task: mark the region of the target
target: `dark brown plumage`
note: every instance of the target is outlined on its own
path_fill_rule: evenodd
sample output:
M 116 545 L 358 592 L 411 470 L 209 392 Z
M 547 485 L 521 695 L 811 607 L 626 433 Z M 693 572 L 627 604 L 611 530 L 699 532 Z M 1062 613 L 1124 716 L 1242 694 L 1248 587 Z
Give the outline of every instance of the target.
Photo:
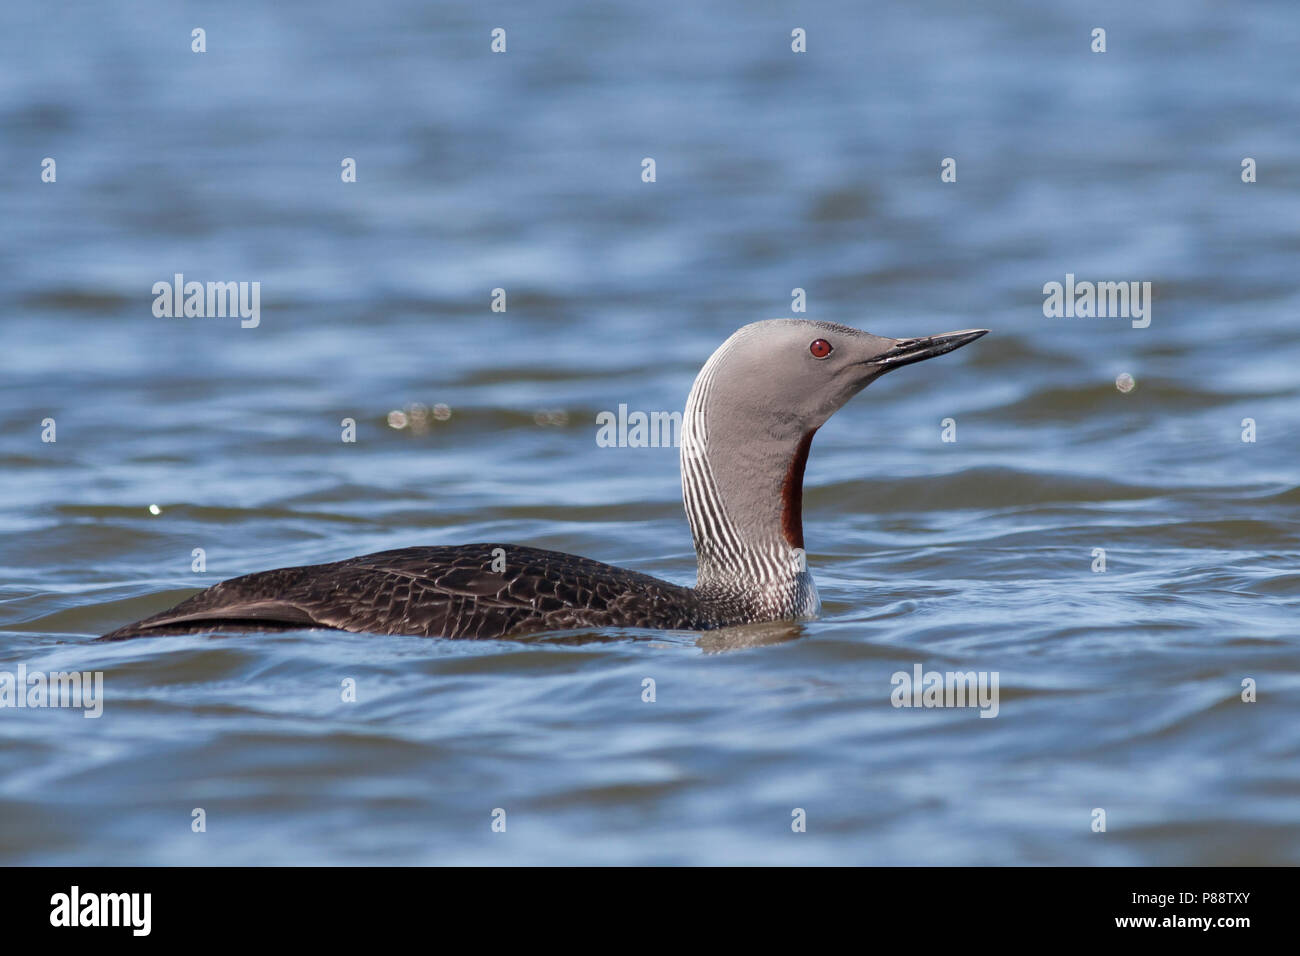
M 511 636 L 535 631 L 590 627 L 624 627 L 702 630 L 726 624 L 725 608 L 702 600 L 693 589 L 575 555 L 514 545 L 475 544 L 443 547 L 420 547 L 385 551 L 328 564 L 275 569 L 226 580 L 161 613 L 105 634 L 100 640 L 109 641 L 151 635 L 224 631 L 326 627 L 373 633 L 468 638 Z M 504 572 L 493 571 L 494 555 L 504 558 Z

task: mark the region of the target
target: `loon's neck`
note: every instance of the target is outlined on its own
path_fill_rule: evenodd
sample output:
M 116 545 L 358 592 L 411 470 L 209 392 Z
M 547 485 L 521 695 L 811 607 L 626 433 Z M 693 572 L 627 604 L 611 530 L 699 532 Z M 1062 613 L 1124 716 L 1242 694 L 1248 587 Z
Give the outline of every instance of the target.
M 748 622 L 814 616 L 820 607 L 815 585 L 807 568 L 802 529 L 802 482 L 809 448 L 814 432 L 808 432 L 797 442 L 764 435 L 741 437 L 737 429 L 729 429 L 725 415 L 709 407 L 710 361 L 701 372 L 691 392 L 683 419 L 681 458 L 683 500 L 698 559 L 697 594 L 706 602 L 726 607 L 732 615 Z

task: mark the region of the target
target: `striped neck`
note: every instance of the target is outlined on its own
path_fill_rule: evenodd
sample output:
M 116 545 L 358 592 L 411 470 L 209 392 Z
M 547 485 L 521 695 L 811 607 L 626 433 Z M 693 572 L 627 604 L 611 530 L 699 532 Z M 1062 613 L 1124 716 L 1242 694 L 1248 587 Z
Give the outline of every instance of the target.
M 683 418 L 681 457 L 683 500 L 698 560 L 697 594 L 706 601 L 727 609 L 728 624 L 815 616 L 819 609 L 817 593 L 804 556 L 801 512 L 803 475 L 813 431 L 794 441 L 752 432 L 744 427 L 743 415 L 728 414 L 713 389 L 716 369 L 725 356 L 725 344 L 703 367 L 692 388 Z

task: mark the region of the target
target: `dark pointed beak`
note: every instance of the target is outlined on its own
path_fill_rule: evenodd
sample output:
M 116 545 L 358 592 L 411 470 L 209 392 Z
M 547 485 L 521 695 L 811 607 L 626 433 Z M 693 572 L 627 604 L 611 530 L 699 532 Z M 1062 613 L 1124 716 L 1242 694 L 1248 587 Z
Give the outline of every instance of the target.
M 945 354 L 966 345 L 987 334 L 988 329 L 971 329 L 946 333 L 920 338 L 895 340 L 891 348 L 865 363 L 886 370 L 899 367 Z

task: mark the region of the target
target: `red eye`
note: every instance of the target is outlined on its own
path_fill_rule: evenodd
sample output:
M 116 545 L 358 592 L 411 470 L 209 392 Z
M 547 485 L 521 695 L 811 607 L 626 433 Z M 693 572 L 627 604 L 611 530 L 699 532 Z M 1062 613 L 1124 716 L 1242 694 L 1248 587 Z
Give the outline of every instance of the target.
M 830 343 L 823 339 L 816 339 L 809 345 L 810 353 L 816 358 L 823 359 L 829 356 L 832 351 L 832 347 Z

